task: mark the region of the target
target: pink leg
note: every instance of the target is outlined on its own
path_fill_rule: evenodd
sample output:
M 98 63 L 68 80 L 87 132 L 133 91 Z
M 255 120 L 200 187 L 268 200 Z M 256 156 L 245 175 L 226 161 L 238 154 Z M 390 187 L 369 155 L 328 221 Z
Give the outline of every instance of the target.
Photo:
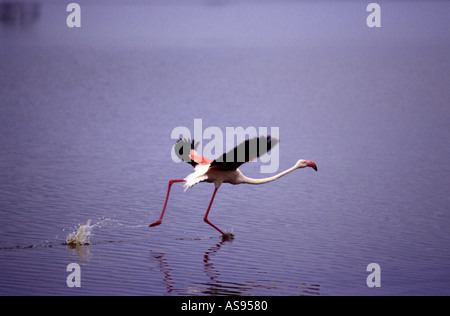
M 167 206 L 170 193 L 171 187 L 173 183 L 181 182 L 185 182 L 185 180 L 170 180 L 169 183 L 167 194 L 164 206 L 160 217 L 159 220 L 154 223 L 148 226 L 150 227 L 154 227 L 160 225 L 162 221 L 165 211 Z
M 212 205 L 216 194 L 218 189 L 217 187 L 214 192 L 211 200 L 204 218 L 204 221 L 214 228 L 219 232 L 221 233 L 223 238 L 226 239 L 228 239 L 232 237 L 231 235 L 227 234 L 226 234 L 221 230 L 213 224 L 208 220 L 208 216 Z

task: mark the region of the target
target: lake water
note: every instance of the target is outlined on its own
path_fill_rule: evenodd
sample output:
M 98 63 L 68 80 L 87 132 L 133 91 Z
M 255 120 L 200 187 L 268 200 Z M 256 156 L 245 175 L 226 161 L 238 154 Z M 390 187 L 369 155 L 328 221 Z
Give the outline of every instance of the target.
M 66 27 L 66 6 L 56 1 L 40 2 L 25 1 L 22 7 L 0 4 L 0 295 L 430 295 L 450 295 L 450 194 L 450 88 L 450 2 L 438 1 L 380 1 L 382 28 L 373 29 L 366 26 L 366 3 L 358 1 L 192 1 L 157 2 L 81 1 L 81 29 Z M 194 119 L 202 119 L 203 127 L 279 127 L 279 171 L 289 168 L 300 158 L 316 161 L 319 172 L 304 168 L 265 186 L 221 186 L 210 214 L 210 221 L 237 237 L 232 241 L 222 242 L 219 234 L 202 220 L 213 191 L 212 184 L 200 184 L 184 194 L 181 184 L 174 184 L 163 225 L 151 229 L 147 226 L 158 219 L 163 205 L 169 179 L 183 178 L 192 171 L 190 165 L 171 161 L 172 129 L 182 126 L 194 131 Z M 90 245 L 65 246 L 67 236 L 89 221 Z M 77 262 L 81 269 L 81 288 L 69 288 L 66 283 L 68 264 Z M 368 264 L 377 262 L 381 269 L 381 288 L 369 288 L 366 283 Z M 248 177 L 261 178 L 260 165 L 252 162 L 240 168 Z

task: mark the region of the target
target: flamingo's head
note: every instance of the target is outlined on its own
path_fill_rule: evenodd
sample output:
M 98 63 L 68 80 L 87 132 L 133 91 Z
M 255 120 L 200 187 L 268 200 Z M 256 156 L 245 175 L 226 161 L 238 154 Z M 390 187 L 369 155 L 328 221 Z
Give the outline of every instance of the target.
M 312 161 L 304 160 L 299 160 L 296 165 L 297 168 L 301 168 L 310 167 L 314 169 L 316 171 L 318 171 L 316 164 Z

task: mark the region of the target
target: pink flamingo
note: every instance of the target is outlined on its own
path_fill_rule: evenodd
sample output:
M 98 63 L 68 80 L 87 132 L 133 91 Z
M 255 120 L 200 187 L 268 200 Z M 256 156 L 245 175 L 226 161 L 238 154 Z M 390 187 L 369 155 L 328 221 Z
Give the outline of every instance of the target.
M 218 189 L 224 183 L 229 183 L 234 185 L 244 183 L 256 185 L 272 182 L 293 171 L 300 168 L 310 167 L 317 171 L 317 167 L 314 162 L 306 160 L 298 160 L 296 164 L 291 168 L 271 177 L 260 179 L 254 179 L 246 177 L 238 168 L 246 162 L 256 159 L 271 150 L 279 141 L 268 136 L 261 136 L 244 142 L 218 159 L 212 160 L 203 157 L 198 154 L 196 150 L 197 146 L 194 141 L 190 141 L 181 139 L 176 143 L 175 150 L 178 157 L 195 167 L 195 171 L 184 179 L 170 180 L 164 206 L 161 214 L 159 220 L 149 225 L 149 227 L 154 227 L 161 224 L 167 205 L 171 188 L 174 183 L 184 182 L 185 191 L 200 182 L 214 183 L 215 189 L 203 220 L 222 234 L 223 240 L 232 239 L 234 235 L 225 233 L 207 219 Z

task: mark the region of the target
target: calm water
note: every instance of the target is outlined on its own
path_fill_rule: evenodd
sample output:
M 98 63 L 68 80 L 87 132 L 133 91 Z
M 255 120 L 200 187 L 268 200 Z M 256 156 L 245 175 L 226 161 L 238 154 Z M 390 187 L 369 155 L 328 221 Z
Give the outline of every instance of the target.
M 53 1 L 24 6 L 24 14 L 1 3 L 0 54 L 0 295 L 220 295 L 450 295 L 449 186 L 450 66 L 449 1 L 379 1 L 382 8 L 382 29 L 369 29 L 364 22 L 368 14 L 362 2 L 247 2 L 243 4 L 208 0 L 144 4 L 136 0 L 125 6 L 117 2 L 79 1 L 82 9 L 82 29 L 66 28 L 66 7 Z M 160 216 L 169 179 L 185 177 L 192 169 L 188 165 L 171 162 L 172 130 L 181 125 L 193 130 L 194 119 L 203 118 L 203 127 L 280 127 L 280 171 L 289 168 L 300 158 L 315 160 L 320 171 L 300 170 L 265 186 L 221 186 L 209 217 L 214 224 L 237 235 L 233 242 L 222 242 L 216 231 L 201 221 L 214 187 L 202 183 L 186 193 L 175 184 L 163 224 L 155 228 L 146 227 Z M 71 247 L 64 245 L 67 236 L 90 220 L 90 245 Z M 381 268 L 381 288 L 367 288 L 367 264 L 378 263 Z M 81 267 L 81 288 L 68 288 L 66 266 L 77 262 Z M 240 169 L 250 177 L 260 177 L 258 164 L 246 164 Z

